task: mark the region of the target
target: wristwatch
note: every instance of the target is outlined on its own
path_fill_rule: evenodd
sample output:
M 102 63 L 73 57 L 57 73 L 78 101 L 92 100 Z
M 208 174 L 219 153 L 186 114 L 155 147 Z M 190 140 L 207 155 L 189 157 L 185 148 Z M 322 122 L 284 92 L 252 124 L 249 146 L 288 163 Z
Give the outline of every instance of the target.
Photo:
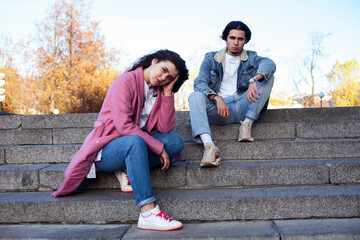
M 254 77 L 249 80 L 249 84 L 254 82 L 258 83 L 258 82 Z

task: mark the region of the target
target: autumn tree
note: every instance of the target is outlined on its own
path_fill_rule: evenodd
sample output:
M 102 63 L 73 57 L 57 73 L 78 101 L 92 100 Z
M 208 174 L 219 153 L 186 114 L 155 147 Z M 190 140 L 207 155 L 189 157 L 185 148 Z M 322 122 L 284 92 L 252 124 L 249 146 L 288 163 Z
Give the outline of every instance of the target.
M 199 73 L 199 69 L 196 69 L 194 72 L 189 75 L 189 79 L 186 81 L 184 83 L 181 87 L 179 91 L 175 94 L 175 109 L 178 111 L 188 111 L 189 109 L 188 97 L 191 92 L 193 92 L 193 87 L 195 78 L 197 77 Z
M 275 108 L 279 108 L 288 107 L 291 105 L 291 97 L 287 96 L 287 93 L 283 92 L 278 92 L 271 94 L 269 102 L 269 107 Z
M 294 73 L 293 82 L 300 96 L 302 93 L 300 90 L 300 86 L 305 86 L 305 88 L 310 90 L 310 96 L 315 96 L 316 83 L 321 79 L 325 78 L 326 76 L 319 67 L 319 60 L 325 57 L 326 55 L 324 47 L 324 42 L 325 38 L 331 34 L 326 34 L 318 32 L 314 32 L 310 34 L 310 40 L 309 48 L 304 52 L 305 56 L 299 60 L 300 62 L 299 67 L 295 75 Z M 315 103 L 309 102 L 309 106 L 312 107 Z
M 119 73 L 112 68 L 116 62 L 117 51 L 113 50 L 107 51 L 105 47 L 104 38 L 99 29 L 99 22 L 91 20 L 88 14 L 89 8 L 82 0 L 72 0 L 74 1 L 58 0 L 48 11 L 47 17 L 37 25 L 37 33 L 34 41 L 37 47 L 34 52 L 35 64 L 38 75 L 38 104 L 37 108 L 43 113 L 52 113 L 57 108 L 61 113 L 84 112 L 95 112 L 99 111 L 107 90 L 109 86 Z
M 26 74 L 21 75 L 16 63 L 16 56 L 18 58 L 24 48 L 22 41 L 14 42 L 9 36 L 5 35 L 1 35 L 0 40 L 0 73 L 5 73 L 5 100 L 2 102 L 0 111 L 22 114 L 36 113 L 36 111 L 33 107 L 34 98 L 33 91 L 33 83 L 30 78 L 25 78 Z M 24 59 L 24 55 L 19 58 Z
M 360 106 L 360 70 L 359 65 L 356 60 L 351 60 L 341 64 L 338 60 L 335 64 L 332 69 L 332 70 L 328 76 L 328 80 L 334 85 L 334 89 L 332 92 L 332 101 L 333 105 L 338 106 Z

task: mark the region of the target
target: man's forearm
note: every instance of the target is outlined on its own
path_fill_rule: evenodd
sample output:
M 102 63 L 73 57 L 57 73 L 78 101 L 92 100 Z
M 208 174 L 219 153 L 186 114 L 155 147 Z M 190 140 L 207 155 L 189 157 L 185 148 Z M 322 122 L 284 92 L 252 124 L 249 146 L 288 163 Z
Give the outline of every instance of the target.
M 264 80 L 264 76 L 262 74 L 258 73 L 253 77 L 252 76 L 253 79 L 259 82 L 262 82 Z
M 218 95 L 215 94 L 210 94 L 212 95 L 208 95 L 208 99 L 211 101 L 216 100 L 214 98 Z

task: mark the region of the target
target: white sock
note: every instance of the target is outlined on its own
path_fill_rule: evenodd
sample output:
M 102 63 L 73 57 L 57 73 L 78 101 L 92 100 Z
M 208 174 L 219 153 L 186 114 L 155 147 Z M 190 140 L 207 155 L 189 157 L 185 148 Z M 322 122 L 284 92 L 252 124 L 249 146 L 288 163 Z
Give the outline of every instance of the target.
M 200 135 L 201 140 L 203 143 L 204 147 L 205 147 L 207 143 L 212 142 L 213 142 L 211 136 L 209 134 L 205 133 L 201 134 Z
M 251 128 L 254 121 L 254 119 L 246 117 L 244 121 L 244 123 L 250 123 L 250 126 Z
M 151 215 L 151 211 L 154 209 L 150 209 L 152 210 L 149 210 L 145 212 L 143 212 L 141 213 L 143 217 L 147 217 Z

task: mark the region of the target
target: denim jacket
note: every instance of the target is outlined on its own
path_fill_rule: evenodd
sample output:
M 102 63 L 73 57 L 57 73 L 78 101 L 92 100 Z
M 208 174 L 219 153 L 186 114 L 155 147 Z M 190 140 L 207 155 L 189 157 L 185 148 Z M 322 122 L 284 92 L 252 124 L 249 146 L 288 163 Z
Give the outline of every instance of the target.
M 209 95 L 216 94 L 219 90 L 222 79 L 224 74 L 223 69 L 225 69 L 225 58 L 226 48 L 219 51 L 210 52 L 206 54 L 204 59 L 201 65 L 198 77 L 194 80 L 194 90 L 201 92 L 207 96 Z M 258 73 L 263 75 L 265 81 L 272 77 L 276 69 L 276 65 L 271 59 L 258 56 L 256 52 L 252 51 L 247 51 L 243 50 L 240 56 L 240 63 L 238 68 L 237 81 L 237 94 L 242 94 L 247 91 L 249 84 L 249 80 Z

